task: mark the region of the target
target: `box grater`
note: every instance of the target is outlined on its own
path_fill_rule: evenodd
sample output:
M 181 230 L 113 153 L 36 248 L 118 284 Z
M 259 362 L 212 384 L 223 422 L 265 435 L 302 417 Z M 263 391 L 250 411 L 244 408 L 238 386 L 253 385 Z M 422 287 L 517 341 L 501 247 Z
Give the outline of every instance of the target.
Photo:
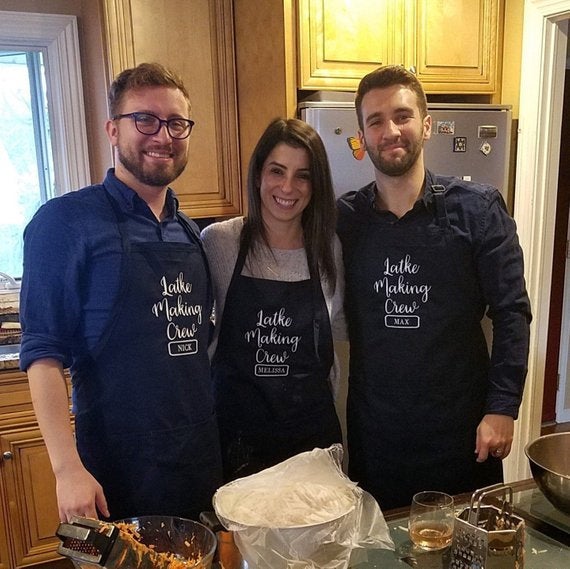
M 76 567 L 83 569 L 99 569 L 103 567 L 107 569 L 154 569 L 158 567 L 167 567 L 166 563 L 158 563 L 156 553 L 151 550 L 142 551 L 136 547 L 136 543 L 122 535 L 118 527 L 111 523 L 88 518 L 72 517 L 68 523 L 60 523 L 56 535 L 60 538 L 61 542 L 58 548 L 58 553 L 71 559 Z
M 512 513 L 513 492 L 511 487 L 499 484 L 476 490 L 472 495 L 469 507 L 463 510 L 456 518 L 452 544 L 450 569 L 524 569 L 524 545 L 525 527 L 524 520 Z M 483 500 L 494 497 L 492 504 L 485 504 Z

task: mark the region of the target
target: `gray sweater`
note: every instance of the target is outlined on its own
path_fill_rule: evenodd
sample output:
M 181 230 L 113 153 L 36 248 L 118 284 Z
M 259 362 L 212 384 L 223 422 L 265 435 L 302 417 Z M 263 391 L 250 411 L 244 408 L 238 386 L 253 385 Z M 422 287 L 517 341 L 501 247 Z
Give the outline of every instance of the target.
M 220 329 L 226 297 L 239 251 L 239 240 L 244 221 L 243 216 L 208 225 L 202 232 L 201 236 L 212 274 L 215 304 L 216 325 L 214 339 L 210 348 L 210 357 L 214 354 Z M 304 248 L 288 250 L 263 248 L 252 260 L 248 254 L 242 273 L 243 275 L 271 280 L 294 281 L 306 280 L 310 277 L 305 250 Z M 337 272 L 336 290 L 332 293 L 326 281 L 320 280 L 329 315 L 334 340 L 347 340 L 346 326 L 343 309 L 344 289 L 344 274 L 340 241 L 335 235 L 334 250 Z M 338 363 L 335 353 L 335 362 L 331 371 L 330 379 L 335 396 L 338 390 L 339 374 Z

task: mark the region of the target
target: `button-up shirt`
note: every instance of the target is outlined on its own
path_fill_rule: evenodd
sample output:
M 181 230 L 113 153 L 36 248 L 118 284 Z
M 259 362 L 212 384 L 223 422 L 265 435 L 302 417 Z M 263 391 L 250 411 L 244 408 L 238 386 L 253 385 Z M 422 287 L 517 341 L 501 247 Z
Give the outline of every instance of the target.
M 103 183 L 87 187 L 50 200 L 37 211 L 24 231 L 24 270 L 21 289 L 20 316 L 23 331 L 20 355 L 20 368 L 25 371 L 36 359 L 51 358 L 61 361 L 68 368 L 77 354 L 93 349 L 104 333 L 119 291 L 121 275 L 123 246 L 116 216 L 108 196 L 115 200 L 126 217 L 128 235 L 134 242 L 163 241 L 188 243 L 190 239 L 177 217 L 178 202 L 172 190 L 167 190 L 165 219 L 158 221 L 144 200 L 115 176 L 114 170 L 110 168 Z

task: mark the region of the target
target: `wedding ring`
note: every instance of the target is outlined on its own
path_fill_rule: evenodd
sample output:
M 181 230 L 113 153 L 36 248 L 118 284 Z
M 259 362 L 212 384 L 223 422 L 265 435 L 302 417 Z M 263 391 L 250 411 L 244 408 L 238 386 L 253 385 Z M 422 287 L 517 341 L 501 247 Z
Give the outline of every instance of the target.
M 493 455 L 496 456 L 501 456 L 502 454 L 502 450 L 500 449 L 495 449 L 497 450 L 493 451 Z

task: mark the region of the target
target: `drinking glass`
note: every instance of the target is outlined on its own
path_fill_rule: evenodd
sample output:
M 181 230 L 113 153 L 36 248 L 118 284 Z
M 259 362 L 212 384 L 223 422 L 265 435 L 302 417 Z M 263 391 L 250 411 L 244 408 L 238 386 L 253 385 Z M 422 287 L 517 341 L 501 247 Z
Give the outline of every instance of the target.
M 454 502 L 452 496 L 442 492 L 432 491 L 417 492 L 413 497 L 408 524 L 410 538 L 414 545 L 425 550 L 437 550 L 445 548 L 450 545 L 452 540 L 455 516 L 454 511 Z

